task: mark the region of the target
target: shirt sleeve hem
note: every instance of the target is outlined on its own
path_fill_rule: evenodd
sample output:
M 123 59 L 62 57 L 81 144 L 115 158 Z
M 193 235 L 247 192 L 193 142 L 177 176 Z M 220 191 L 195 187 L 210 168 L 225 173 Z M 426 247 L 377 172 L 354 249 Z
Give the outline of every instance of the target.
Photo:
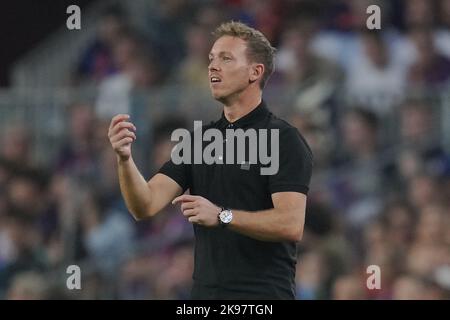
M 177 177 L 173 175 L 171 175 L 169 170 L 165 170 L 164 166 L 163 168 L 162 168 L 157 172 L 164 175 L 165 175 L 176 182 L 182 189 L 183 191 L 183 193 L 188 189 L 183 181 Z
M 271 194 L 279 192 L 298 192 L 307 195 L 309 190 L 309 187 L 302 185 L 278 185 L 270 187 L 270 192 Z

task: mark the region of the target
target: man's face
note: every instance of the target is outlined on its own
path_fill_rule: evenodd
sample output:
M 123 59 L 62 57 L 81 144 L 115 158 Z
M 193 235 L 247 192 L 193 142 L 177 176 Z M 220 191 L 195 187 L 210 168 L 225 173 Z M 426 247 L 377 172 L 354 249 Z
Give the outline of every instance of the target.
M 209 74 L 210 86 L 213 97 L 217 100 L 223 102 L 245 90 L 249 85 L 252 66 L 247 59 L 246 52 L 247 46 L 245 41 L 239 38 L 228 36 L 223 36 L 214 43 L 209 55 Z

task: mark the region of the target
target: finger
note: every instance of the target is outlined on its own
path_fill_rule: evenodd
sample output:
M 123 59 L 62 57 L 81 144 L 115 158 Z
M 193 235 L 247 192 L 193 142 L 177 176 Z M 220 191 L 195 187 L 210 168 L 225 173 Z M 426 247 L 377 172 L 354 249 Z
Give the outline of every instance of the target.
M 111 137 L 110 140 L 113 143 L 119 141 L 124 138 L 126 137 L 130 137 L 133 138 L 133 141 L 136 140 L 136 136 L 135 133 L 128 130 L 124 130 Z
M 198 217 L 199 216 L 190 216 L 188 219 L 189 222 L 196 224 L 198 224 L 200 221 Z
M 117 124 L 109 131 L 110 137 L 113 136 L 119 132 L 123 129 L 126 129 L 136 131 L 136 128 L 133 123 L 127 121 L 123 121 Z
M 136 128 L 133 123 L 126 121 L 122 121 L 114 126 L 113 128 L 108 131 L 108 137 L 110 138 L 122 131 L 123 129 L 127 129 L 134 132 L 135 130 L 136 132 Z
M 114 141 L 121 140 L 119 139 L 127 136 L 134 137 L 136 136 L 134 132 L 129 130 L 130 129 L 122 129 L 121 131 L 110 137 L 111 141 Z
M 183 210 L 182 212 L 185 217 L 189 217 L 196 216 L 197 214 L 195 210 L 193 209 L 186 209 L 188 210 Z
M 112 144 L 113 148 L 116 150 L 124 146 L 132 143 L 133 141 L 133 139 L 128 137 Z
M 181 205 L 181 210 L 193 209 L 194 208 L 198 205 L 197 204 L 195 201 L 189 201 L 187 202 L 183 202 Z
M 202 197 L 190 195 L 182 195 L 176 198 L 172 201 L 172 204 L 175 204 L 179 202 L 189 201 L 193 201 L 197 200 Z
M 127 114 L 119 114 L 115 116 L 114 116 L 111 121 L 109 129 L 112 129 L 117 123 L 126 119 L 128 119 L 131 117 Z

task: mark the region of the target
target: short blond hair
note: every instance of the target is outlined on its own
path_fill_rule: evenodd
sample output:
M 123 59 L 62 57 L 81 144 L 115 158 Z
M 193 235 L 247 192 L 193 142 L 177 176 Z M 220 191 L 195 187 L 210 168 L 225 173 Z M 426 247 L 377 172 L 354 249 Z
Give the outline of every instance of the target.
M 213 33 L 214 38 L 216 40 L 223 36 L 230 36 L 239 38 L 247 42 L 247 57 L 249 61 L 263 64 L 265 68 L 260 84 L 260 88 L 263 89 L 267 81 L 273 72 L 274 70 L 274 57 L 276 50 L 261 32 L 241 22 L 230 21 L 221 24 Z

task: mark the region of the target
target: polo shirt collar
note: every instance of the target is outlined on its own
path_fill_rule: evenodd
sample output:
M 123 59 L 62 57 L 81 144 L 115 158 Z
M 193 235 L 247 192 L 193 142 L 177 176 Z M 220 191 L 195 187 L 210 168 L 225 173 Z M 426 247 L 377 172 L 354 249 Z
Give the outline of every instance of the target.
M 233 122 L 229 122 L 225 116 L 224 111 L 219 121 L 218 125 L 221 129 L 232 128 L 232 129 L 249 127 L 257 123 L 265 118 L 269 112 L 265 103 L 263 99 L 260 104 L 254 109 L 249 113 L 244 116 Z

